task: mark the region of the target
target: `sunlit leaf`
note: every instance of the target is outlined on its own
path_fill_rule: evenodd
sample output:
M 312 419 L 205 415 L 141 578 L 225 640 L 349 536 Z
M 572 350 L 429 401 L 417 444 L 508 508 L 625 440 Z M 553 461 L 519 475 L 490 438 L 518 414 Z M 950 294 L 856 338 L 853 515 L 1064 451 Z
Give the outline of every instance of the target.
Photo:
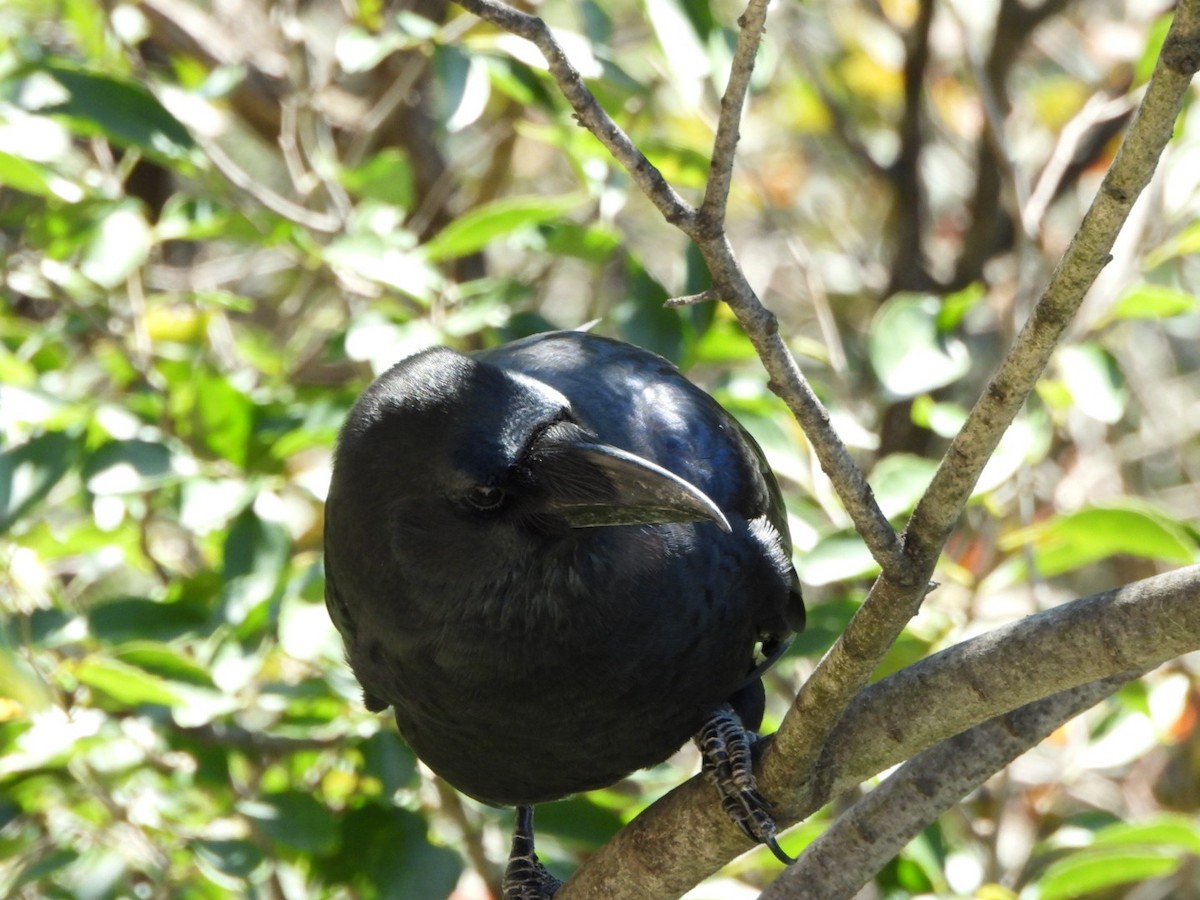
M 434 262 L 466 255 L 480 250 L 495 240 L 521 228 L 532 227 L 554 220 L 580 207 L 581 199 L 573 195 L 546 195 L 502 198 L 482 205 L 457 218 L 431 239 L 423 247 L 425 256 Z
M 869 339 L 869 353 L 872 366 L 881 383 L 888 392 L 898 398 L 912 397 L 952 383 L 969 371 L 969 357 L 965 345 L 955 337 L 940 331 L 938 324 L 942 306 L 937 297 L 905 293 L 894 296 L 885 303 L 872 323 Z
M 195 840 L 191 846 L 201 867 L 238 879 L 249 879 L 264 863 L 265 855 L 262 849 L 250 840 L 236 839 L 224 840 Z M 223 882 L 226 887 L 233 889 L 239 885 L 235 882 Z
M 1076 406 L 1098 421 L 1111 424 L 1120 420 L 1124 413 L 1127 398 L 1122 378 L 1114 360 L 1105 350 L 1093 343 L 1060 347 L 1057 356 L 1057 363 Z
M 253 404 L 249 397 L 218 372 L 206 372 L 197 377 L 195 407 L 197 428 L 203 441 L 218 457 L 240 466 L 246 463 L 254 417 Z
M 272 598 L 279 588 L 290 547 L 288 535 L 280 525 L 262 519 L 252 508 L 244 511 L 237 517 L 229 531 L 224 546 L 224 565 L 222 571 L 222 600 L 226 621 L 236 625 L 241 624 L 253 610 Z
M 868 478 L 881 509 L 887 517 L 892 518 L 911 511 L 927 487 L 937 467 L 935 461 L 908 454 L 896 453 L 884 457 L 871 472 Z
M 101 134 L 121 147 L 135 147 L 147 155 L 166 163 L 194 159 L 196 144 L 187 129 L 141 84 L 84 68 L 65 61 L 42 62 L 36 70 L 53 78 L 66 92 L 67 98 L 41 109 L 42 113 L 63 116 L 84 134 Z
M 1200 306 L 1200 302 L 1195 295 L 1161 285 L 1143 283 L 1133 287 L 1120 297 L 1108 312 L 1101 324 L 1119 320 L 1168 318 L 1193 312 Z
M 100 218 L 84 251 L 79 270 L 85 277 L 104 288 L 112 289 L 123 283 L 132 273 L 146 261 L 152 244 L 151 230 L 137 202 L 130 200 L 117 205 Z
M 75 183 L 60 176 L 49 167 L 33 161 L 0 151 L 0 184 L 27 193 L 56 198 L 69 202 L 77 202 L 84 197 L 83 189 Z
M 1179 866 L 1180 861 L 1177 854 L 1166 849 L 1136 848 L 1114 846 L 1080 851 L 1050 865 L 1037 882 L 1039 900 L 1061 900 L 1085 896 L 1105 888 L 1141 882 L 1169 874 Z
M 113 658 L 119 661 L 138 668 L 170 682 L 178 682 L 195 686 L 206 687 L 213 687 L 211 675 L 207 668 L 165 644 L 144 640 L 140 640 L 119 645 L 113 652 Z
M 1180 564 L 1191 564 L 1197 557 L 1196 543 L 1179 523 L 1146 505 L 1129 503 L 1123 506 L 1093 507 L 1058 516 L 1007 536 L 1001 544 L 1006 550 L 1027 544 L 1032 547 L 1038 572 L 1044 576 L 1052 576 L 1121 554 Z
M 34 508 L 82 457 L 83 444 L 78 438 L 63 432 L 47 432 L 23 444 L 0 451 L 0 532 L 6 531 L 16 522 Z
M 83 471 L 88 490 L 97 494 L 127 493 L 156 487 L 173 476 L 175 472 L 172 452 L 163 444 L 137 439 L 107 442 L 91 453 L 84 462 Z
M 357 166 L 342 171 L 339 176 L 343 185 L 356 196 L 378 200 L 405 210 L 411 209 L 414 194 L 412 166 L 406 154 L 398 148 L 385 148 Z
M 364 278 L 392 287 L 425 304 L 432 303 L 434 293 L 441 284 L 441 277 L 419 252 L 397 246 L 392 242 L 373 235 L 354 235 L 336 239 L 322 251 L 326 259 L 334 268 L 345 268 Z
M 125 706 L 132 707 L 144 704 L 173 706 L 181 702 L 181 697 L 163 681 L 142 669 L 117 661 L 96 656 L 86 659 L 73 669 L 73 675 L 82 684 L 87 685 Z
M 824 538 L 795 562 L 802 583 L 814 585 L 830 584 L 849 579 L 871 575 L 878 572 L 878 565 L 859 536 L 842 534 Z
M 1105 827 L 1096 833 L 1093 846 L 1140 844 L 1149 847 L 1173 847 L 1190 854 L 1200 856 L 1200 822 L 1193 818 L 1179 815 L 1161 815 L 1142 822 L 1124 822 Z

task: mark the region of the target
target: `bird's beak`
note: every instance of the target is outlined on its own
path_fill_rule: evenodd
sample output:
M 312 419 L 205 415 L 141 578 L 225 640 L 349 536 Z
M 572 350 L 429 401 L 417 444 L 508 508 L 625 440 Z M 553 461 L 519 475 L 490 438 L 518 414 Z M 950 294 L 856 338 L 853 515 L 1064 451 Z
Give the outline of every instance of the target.
M 553 426 L 531 446 L 531 459 L 550 490 L 549 509 L 577 528 L 622 525 L 671 523 L 711 520 L 727 533 L 731 530 L 727 519 L 713 501 L 699 488 L 651 461 L 614 446 L 598 442 L 574 425 Z

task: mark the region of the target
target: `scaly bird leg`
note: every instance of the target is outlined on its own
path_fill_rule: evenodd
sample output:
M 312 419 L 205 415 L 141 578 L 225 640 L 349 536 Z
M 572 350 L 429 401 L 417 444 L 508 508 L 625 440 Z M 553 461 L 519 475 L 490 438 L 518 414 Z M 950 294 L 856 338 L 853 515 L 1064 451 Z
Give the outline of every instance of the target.
M 516 807 L 516 818 L 509 860 L 503 880 L 503 900 L 550 900 L 561 884 L 539 861 L 534 848 L 533 817 L 533 806 L 524 805 Z
M 723 810 L 751 841 L 765 844 L 780 861 L 787 865 L 796 861 L 781 849 L 776 840 L 778 829 L 767 802 L 758 791 L 753 773 L 752 744 L 754 735 L 746 730 L 734 709 L 727 703 L 711 715 L 694 739 L 701 752 L 703 774 L 718 789 Z

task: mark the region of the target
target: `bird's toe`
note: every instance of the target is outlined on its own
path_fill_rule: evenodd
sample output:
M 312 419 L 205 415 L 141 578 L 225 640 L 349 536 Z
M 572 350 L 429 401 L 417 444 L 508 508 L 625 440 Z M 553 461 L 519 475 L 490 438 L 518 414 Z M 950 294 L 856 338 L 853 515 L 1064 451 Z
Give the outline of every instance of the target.
M 767 801 L 758 791 L 753 772 L 752 739 L 731 706 L 725 705 L 712 714 L 696 736 L 695 741 L 701 751 L 703 774 L 717 788 L 723 809 L 732 822 L 752 841 L 766 845 L 778 859 L 786 865 L 796 861 L 783 851 L 777 841 L 778 827 Z

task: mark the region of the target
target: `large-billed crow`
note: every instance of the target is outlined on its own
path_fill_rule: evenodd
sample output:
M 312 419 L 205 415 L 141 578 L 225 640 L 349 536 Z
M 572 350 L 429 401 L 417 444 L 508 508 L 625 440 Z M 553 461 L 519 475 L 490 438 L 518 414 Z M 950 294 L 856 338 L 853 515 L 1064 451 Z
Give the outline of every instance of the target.
M 581 332 L 554 332 L 468 355 L 437 347 L 407 358 L 380 376 L 357 401 L 340 434 L 326 510 L 326 601 L 370 710 L 392 708 L 401 733 L 424 763 L 461 791 L 486 803 L 518 805 L 518 821 L 506 883 L 506 898 L 548 897 L 556 886 L 533 852 L 531 805 L 611 784 L 635 770 L 661 762 L 694 736 L 726 810 L 747 835 L 778 850 L 771 813 L 753 785 L 747 730 L 758 728 L 763 712 L 762 671 L 781 655 L 791 634 L 804 626 L 804 612 L 779 489 L 757 445 L 728 413 L 663 359 L 634 346 Z

